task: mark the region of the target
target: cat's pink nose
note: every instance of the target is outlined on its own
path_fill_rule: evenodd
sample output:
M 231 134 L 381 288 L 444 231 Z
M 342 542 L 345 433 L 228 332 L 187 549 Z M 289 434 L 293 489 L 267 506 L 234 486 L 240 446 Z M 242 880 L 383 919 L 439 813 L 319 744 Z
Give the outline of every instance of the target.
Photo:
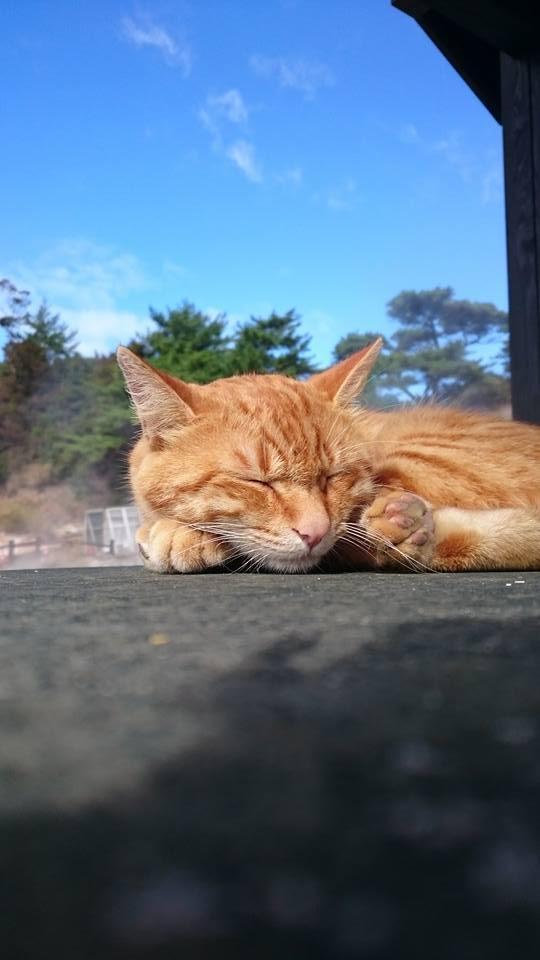
M 330 520 L 326 517 L 324 518 L 318 518 L 311 520 L 306 520 L 299 524 L 299 528 L 292 528 L 304 542 L 311 551 L 324 537 L 328 532 L 330 528 Z

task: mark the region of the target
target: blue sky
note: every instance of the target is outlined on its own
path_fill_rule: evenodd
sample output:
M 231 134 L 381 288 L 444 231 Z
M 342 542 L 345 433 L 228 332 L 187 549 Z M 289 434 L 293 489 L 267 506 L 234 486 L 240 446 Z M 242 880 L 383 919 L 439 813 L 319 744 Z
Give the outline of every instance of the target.
M 400 290 L 451 284 L 459 296 L 507 306 L 500 128 L 415 24 L 386 0 L 151 0 L 7 0 L 0 13 L 3 55 L 0 65 L 0 119 L 3 132 L 0 274 L 28 288 L 36 299 L 45 298 L 77 332 L 82 353 L 108 350 L 148 327 L 148 305 L 161 309 L 188 299 L 205 311 L 226 311 L 232 325 L 253 315 L 296 308 L 312 338 L 314 357 L 325 365 L 339 336 L 351 330 L 393 331 L 384 304 Z

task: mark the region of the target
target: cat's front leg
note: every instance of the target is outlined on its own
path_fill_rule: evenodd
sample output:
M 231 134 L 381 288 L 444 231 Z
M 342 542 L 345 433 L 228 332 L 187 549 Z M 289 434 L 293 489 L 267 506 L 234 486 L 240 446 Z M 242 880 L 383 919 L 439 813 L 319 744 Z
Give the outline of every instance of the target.
M 226 545 L 211 534 L 197 530 L 172 520 L 159 519 L 151 523 L 147 523 L 137 530 L 136 538 L 140 554 L 147 569 L 161 573 L 183 573 L 200 572 L 208 568 L 224 564 L 231 552 Z
M 449 507 L 435 510 L 436 541 L 433 563 L 435 569 L 445 572 L 479 570 L 540 570 L 540 506 L 484 509 L 474 510 Z
M 430 570 L 435 548 L 435 525 L 432 509 L 424 499 L 415 494 L 401 490 L 384 490 L 361 514 L 360 529 L 365 531 L 366 538 L 369 542 L 368 553 L 375 567 L 379 569 L 401 569 Z

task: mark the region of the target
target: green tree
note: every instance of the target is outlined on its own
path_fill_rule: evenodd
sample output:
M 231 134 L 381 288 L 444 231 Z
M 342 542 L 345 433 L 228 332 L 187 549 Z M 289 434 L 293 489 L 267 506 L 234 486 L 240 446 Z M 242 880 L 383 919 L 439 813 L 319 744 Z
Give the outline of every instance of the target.
M 403 291 L 391 300 L 387 306 L 388 315 L 400 325 L 390 339 L 394 348 L 390 358 L 384 386 L 395 390 L 408 400 L 423 399 L 450 400 L 454 402 L 472 402 L 476 405 L 493 405 L 496 396 L 501 403 L 508 397 L 509 387 L 506 377 L 489 369 L 492 365 L 479 360 L 474 353 L 475 347 L 489 343 L 503 345 L 507 338 L 508 315 L 491 304 L 455 299 L 451 287 L 440 287 L 426 291 Z
M 34 314 L 30 308 L 30 300 L 27 292 L 18 290 L 10 281 L 3 279 L 0 284 L 5 306 L 0 315 L 0 324 L 7 334 L 0 371 L 0 481 L 5 480 L 9 472 L 32 458 L 32 444 L 31 440 L 33 419 L 31 399 L 47 379 L 54 364 L 74 354 L 74 336 L 44 302 Z
M 382 349 L 359 399 L 363 405 L 373 407 L 387 406 L 392 400 L 392 395 L 388 390 L 387 377 L 391 360 L 388 342 L 381 334 L 369 332 L 350 332 L 341 338 L 333 349 L 333 360 L 337 362 L 370 345 L 380 336 L 384 340 Z
M 28 291 L 24 290 L 19 290 L 7 277 L 0 279 L 0 327 L 7 331 L 9 336 L 14 334 L 18 329 L 30 316 L 29 308 L 30 304 L 30 296 Z
M 240 373 L 278 373 L 298 377 L 314 372 L 315 368 L 309 354 L 310 336 L 300 332 L 301 319 L 293 308 L 282 315 L 273 312 L 267 317 L 251 317 L 250 321 L 238 327 L 234 337 L 234 344 L 230 358 L 231 372 Z
M 59 359 L 63 359 L 74 356 L 76 349 L 76 333 L 68 328 L 66 324 L 61 321 L 58 314 L 53 315 L 44 301 L 34 315 L 30 315 L 26 321 L 23 339 L 36 345 L 42 350 L 48 366 Z
M 368 332 L 362 333 L 355 331 L 346 334 L 338 341 L 333 350 L 333 361 L 338 362 L 345 359 L 354 353 L 368 346 L 382 335 Z
M 95 488 L 108 487 L 113 493 L 119 491 L 125 482 L 127 450 L 135 432 L 120 372 L 113 356 L 93 357 L 72 356 L 56 363 L 31 400 L 32 426 L 30 443 L 33 457 L 50 465 L 51 479 L 56 482 L 69 481 L 80 493 L 89 493 Z
M 167 309 L 164 313 L 150 308 L 150 317 L 155 326 L 143 336 L 132 341 L 128 346 L 136 353 L 162 369 L 188 381 L 203 383 L 227 375 L 229 371 L 229 342 L 226 332 L 226 320 L 223 314 L 211 317 L 196 309 L 194 305 L 186 301 L 176 309 Z
M 43 351 L 46 360 L 49 364 L 59 357 L 66 357 L 74 354 L 76 335 L 60 319 L 59 314 L 52 314 L 46 302 L 42 302 L 34 314 L 30 308 L 30 296 L 28 291 L 18 289 L 10 280 L 3 278 L 0 282 L 0 325 L 7 333 L 7 344 L 30 341 Z

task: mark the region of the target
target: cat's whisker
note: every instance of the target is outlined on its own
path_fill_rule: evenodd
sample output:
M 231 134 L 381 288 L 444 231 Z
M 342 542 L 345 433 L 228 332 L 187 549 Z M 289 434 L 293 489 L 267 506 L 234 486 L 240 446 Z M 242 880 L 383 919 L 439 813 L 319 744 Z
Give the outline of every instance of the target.
M 366 463 L 368 462 L 367 454 L 369 448 L 375 445 L 398 446 L 410 447 L 427 446 L 427 441 L 417 440 L 412 439 L 408 440 L 388 439 L 385 440 L 376 439 L 363 441 L 350 447 L 340 450 L 341 456 L 348 456 L 363 452 Z M 448 448 L 455 448 L 455 441 L 448 441 Z
M 397 554 L 403 561 L 405 565 L 413 568 L 416 572 L 431 573 L 437 572 L 433 568 L 419 559 L 406 554 L 395 544 L 383 537 L 383 541 L 388 548 L 393 554 Z
M 378 546 L 375 542 L 367 538 L 362 538 L 357 535 L 353 535 L 346 533 L 348 534 L 341 534 L 336 544 L 344 543 L 365 550 L 370 556 L 373 555 L 373 548 Z
M 219 533 L 237 533 L 239 528 L 238 526 L 231 524 L 226 524 L 222 522 L 214 524 L 210 523 L 198 523 L 183 521 L 174 516 L 162 513 L 161 517 L 170 521 L 182 527 L 200 532 Z
M 349 530 L 339 534 L 338 541 L 339 541 L 345 538 L 349 538 L 349 542 L 362 542 L 369 543 L 376 542 L 366 534 L 363 534 L 359 531 L 349 531 Z
M 246 553 L 246 549 L 242 548 L 234 551 L 228 554 L 223 564 L 226 568 L 230 563 L 236 564 L 237 561 L 243 561 L 242 565 L 240 568 L 236 566 L 233 567 L 234 572 L 238 572 L 244 567 L 247 562 L 249 562 L 250 558 Z
M 262 570 L 269 570 L 271 567 L 271 555 L 266 551 L 258 551 L 253 557 L 253 565 L 249 568 L 250 572 L 254 567 L 256 573 L 258 573 Z
M 238 527 L 234 527 L 223 525 L 194 524 L 191 528 L 198 532 L 205 533 L 209 533 L 210 535 L 221 536 L 237 536 L 242 535 L 242 529 Z
M 243 565 L 247 562 L 249 562 L 252 558 L 249 553 L 249 550 L 245 547 L 241 548 L 227 555 L 225 563 L 234 562 L 241 560 L 245 561 Z
M 432 572 L 430 568 L 416 559 L 409 556 L 402 551 L 394 544 L 389 540 L 381 535 L 375 535 L 363 528 L 359 528 L 361 529 L 348 531 L 348 537 L 353 537 L 348 542 L 363 548 L 372 547 L 379 550 L 383 546 L 394 556 L 397 562 L 409 569 L 413 569 L 417 572 L 423 571 L 428 572 Z M 343 536 L 342 540 L 347 540 Z
M 402 407 L 406 405 L 408 401 L 393 400 L 380 405 L 375 408 L 378 411 L 383 411 Z M 363 410 L 372 408 L 362 408 L 365 409 Z
M 219 540 L 223 540 L 227 543 L 240 544 L 251 546 L 253 541 L 249 535 L 241 532 L 241 527 L 216 523 L 198 524 L 185 522 L 172 517 L 167 517 L 179 526 L 199 532 L 207 532 L 214 536 Z
M 336 436 L 328 440 L 327 444 L 339 449 L 342 442 L 344 438 L 350 434 L 350 425 L 346 424 Z
M 408 568 L 412 568 L 419 572 L 435 572 L 433 568 L 418 559 L 405 554 L 399 547 L 390 540 L 379 533 L 375 534 L 360 526 L 356 532 L 348 529 L 348 533 L 360 534 L 362 537 L 371 538 L 370 542 L 375 546 L 385 546 L 393 555 L 397 555 L 404 563 Z
M 164 519 L 173 522 L 179 526 L 191 529 L 198 529 L 195 525 L 181 520 L 177 517 L 164 513 L 160 513 L 160 519 Z
M 336 440 L 334 434 L 338 425 L 342 419 L 342 414 L 339 410 L 331 424 L 326 436 L 326 443 L 330 444 L 331 442 L 335 444 Z M 350 427 L 347 423 L 342 429 L 340 435 L 340 439 L 344 434 Z
M 235 572 L 240 573 L 249 573 L 257 563 L 259 559 L 258 556 L 247 556 L 241 566 L 237 568 Z
M 356 548 L 360 548 L 366 552 L 369 556 L 373 556 L 373 549 L 376 545 L 370 541 L 353 538 L 347 535 L 342 535 L 339 539 L 338 544 L 341 543 L 347 544 Z
M 376 534 L 359 524 L 348 524 L 346 533 L 349 537 L 354 538 L 359 542 L 379 547 L 387 544 L 382 535 Z

